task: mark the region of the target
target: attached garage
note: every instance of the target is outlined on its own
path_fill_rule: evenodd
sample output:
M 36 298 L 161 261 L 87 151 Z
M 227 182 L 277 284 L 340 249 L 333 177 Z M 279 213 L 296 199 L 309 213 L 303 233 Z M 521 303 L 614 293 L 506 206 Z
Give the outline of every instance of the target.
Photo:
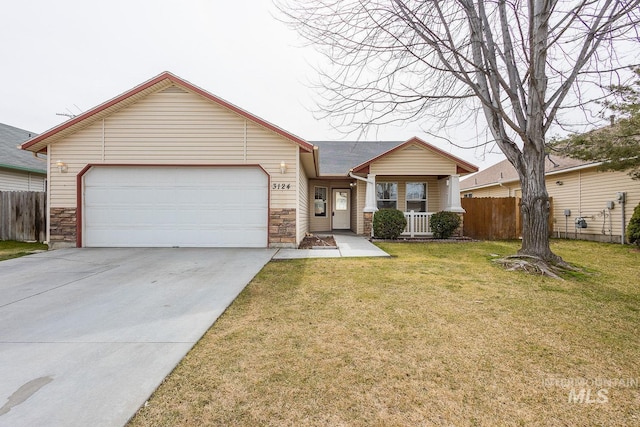
M 109 166 L 97 165 L 89 167 L 81 177 L 82 195 L 82 246 L 87 247 L 268 247 L 269 177 L 260 166 Z
M 308 178 L 318 174 L 317 150 L 312 144 L 168 72 L 165 72 L 25 142 L 21 148 L 37 153 L 47 154 L 48 217 L 46 238 L 50 248 L 77 247 L 296 247 L 308 232 Z

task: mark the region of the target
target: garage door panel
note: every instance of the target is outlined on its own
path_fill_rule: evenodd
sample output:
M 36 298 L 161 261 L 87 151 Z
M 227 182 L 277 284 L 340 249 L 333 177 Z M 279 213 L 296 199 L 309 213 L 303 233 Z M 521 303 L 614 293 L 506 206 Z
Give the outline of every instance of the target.
M 95 247 L 109 247 L 114 239 L 122 242 L 117 247 L 212 247 L 208 242 L 213 241 L 218 242 L 215 247 L 238 247 L 236 243 L 238 239 L 251 240 L 261 239 L 265 230 L 244 230 L 242 236 L 238 237 L 237 233 L 231 230 L 203 231 L 183 230 L 172 228 L 164 230 L 163 238 L 158 240 L 158 230 L 136 230 L 132 232 L 120 230 L 101 230 L 96 232 L 94 237 Z M 256 245 L 252 247 L 262 247 Z
M 84 177 L 84 205 L 83 222 L 85 246 L 125 246 L 142 247 L 165 246 L 241 247 L 267 247 L 268 201 L 268 179 L 265 173 L 257 168 L 229 167 L 124 167 L 93 167 Z

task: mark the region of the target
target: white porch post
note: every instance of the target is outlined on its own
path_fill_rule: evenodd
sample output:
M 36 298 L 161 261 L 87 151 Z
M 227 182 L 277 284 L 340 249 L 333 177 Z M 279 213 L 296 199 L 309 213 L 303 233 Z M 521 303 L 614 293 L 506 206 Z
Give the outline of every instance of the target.
M 376 195 L 375 182 L 375 174 L 368 174 L 366 181 L 365 206 L 362 212 L 371 212 L 373 213 L 377 211 Z
M 365 231 L 369 231 L 372 237 L 374 236 L 373 223 L 373 216 L 377 210 L 375 180 L 375 174 L 368 174 L 367 179 L 354 174 L 351 170 L 348 175 L 354 179 L 366 182 L 365 201 L 365 205 L 363 212 L 364 227 Z M 372 215 L 364 215 L 369 213 Z
M 445 206 L 444 211 L 448 211 L 458 213 L 465 213 L 466 211 L 462 208 L 460 198 L 460 194 L 459 177 L 461 176 L 457 175 L 450 175 L 447 181 L 446 187 L 447 189 L 447 198 Z

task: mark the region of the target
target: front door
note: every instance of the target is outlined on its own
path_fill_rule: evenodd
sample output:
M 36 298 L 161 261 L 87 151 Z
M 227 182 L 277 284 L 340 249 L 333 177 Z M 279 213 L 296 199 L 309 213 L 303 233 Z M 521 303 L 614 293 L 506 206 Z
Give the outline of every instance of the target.
M 333 189 L 333 222 L 332 229 L 350 229 L 350 190 L 340 189 Z

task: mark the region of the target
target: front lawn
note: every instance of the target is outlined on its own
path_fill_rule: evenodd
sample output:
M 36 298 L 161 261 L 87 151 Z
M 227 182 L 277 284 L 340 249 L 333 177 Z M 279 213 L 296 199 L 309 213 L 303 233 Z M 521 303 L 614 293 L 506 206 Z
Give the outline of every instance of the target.
M 453 244 L 380 244 L 393 259 L 322 259 L 270 262 L 179 365 L 130 423 L 134 426 L 215 425 L 362 426 L 635 425 L 640 425 L 640 373 L 637 367 L 640 353 L 640 254 L 627 246 L 581 242 L 555 241 L 552 248 L 566 260 L 587 270 L 563 281 L 504 271 L 490 262 L 491 254 L 504 255 L 516 252 L 517 242 L 496 242 Z
M 8 259 L 15 258 L 30 254 L 36 251 L 47 250 L 47 245 L 40 243 L 32 243 L 12 241 L 6 241 L 0 240 L 0 261 Z

